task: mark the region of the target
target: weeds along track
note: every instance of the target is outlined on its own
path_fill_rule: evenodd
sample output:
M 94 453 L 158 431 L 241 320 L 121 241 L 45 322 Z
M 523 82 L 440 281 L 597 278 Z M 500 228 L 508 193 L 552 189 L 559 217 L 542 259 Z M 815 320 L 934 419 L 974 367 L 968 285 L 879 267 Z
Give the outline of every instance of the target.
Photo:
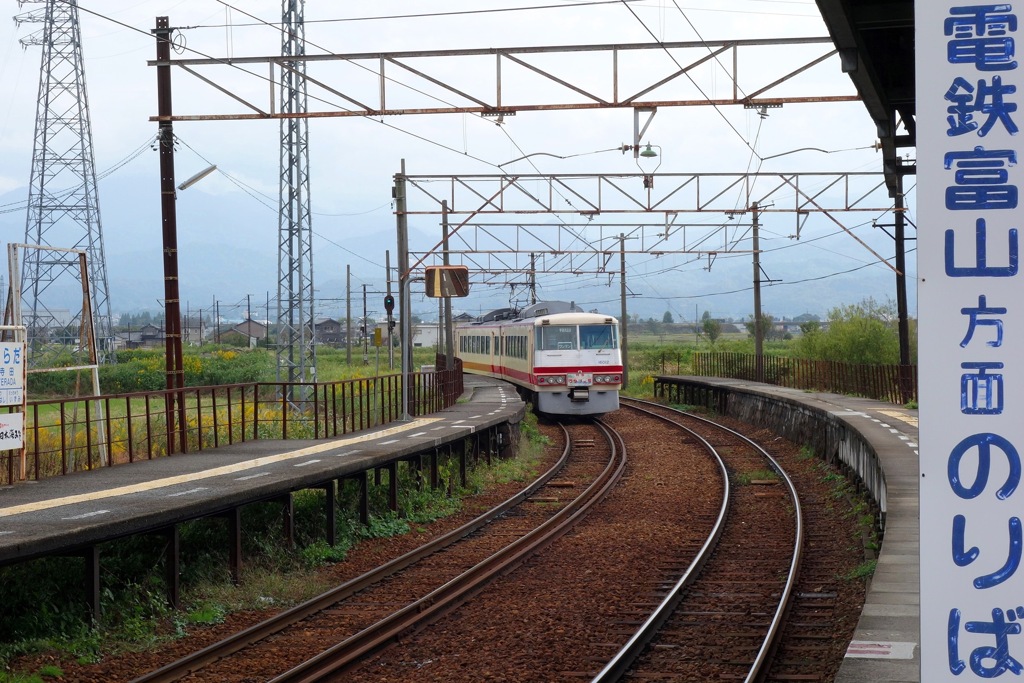
M 577 425 L 565 439 L 566 449 L 556 465 L 521 493 L 459 529 L 327 593 L 183 659 L 134 680 L 138 682 L 196 680 L 240 681 L 263 680 L 287 681 L 320 680 L 333 671 L 341 671 L 417 627 L 434 620 L 473 595 L 494 576 L 510 570 L 569 528 L 596 499 L 608 492 L 624 468 L 623 452 L 614 446 L 610 434 L 594 425 Z

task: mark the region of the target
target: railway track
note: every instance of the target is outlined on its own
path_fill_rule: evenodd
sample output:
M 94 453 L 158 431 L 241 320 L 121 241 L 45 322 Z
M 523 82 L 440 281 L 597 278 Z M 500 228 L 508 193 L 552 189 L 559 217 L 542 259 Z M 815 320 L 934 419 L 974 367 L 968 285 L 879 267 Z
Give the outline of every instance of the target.
M 320 680 L 349 666 L 408 632 L 438 618 L 470 597 L 494 577 L 515 567 L 566 531 L 612 488 L 625 467 L 625 452 L 607 429 L 579 424 L 566 433 L 566 448 L 556 465 L 518 495 L 457 530 L 321 596 L 178 661 L 135 679 L 135 683 L 149 683 L 190 680 L 201 670 L 201 680 L 272 680 L 278 683 Z
M 787 607 L 800 569 L 804 530 L 799 495 L 783 469 L 765 450 L 739 433 L 712 422 L 651 403 L 629 400 L 623 402 L 625 408 L 672 422 L 682 428 L 715 457 L 728 476 L 719 517 L 708 540 L 686 572 L 674 583 L 641 627 L 593 680 L 598 681 L 665 679 L 763 681 L 778 643 Z
M 838 580 L 835 562 L 806 559 L 797 579 L 797 500 L 752 443 L 691 416 L 673 416 L 671 425 L 647 413 L 669 414 L 667 407 L 651 404 L 643 414 L 626 407 L 604 420 L 631 446 L 628 466 L 610 464 L 611 454 L 593 424 L 571 426 L 574 453 L 568 464 L 551 467 L 542 484 L 533 485 L 489 515 L 498 519 L 443 550 L 425 548 L 385 565 L 383 582 L 360 576 L 370 587 L 336 589 L 352 593 L 334 606 L 330 597 L 300 607 L 291 620 L 303 619 L 278 635 L 274 620 L 250 629 L 259 645 L 244 644 L 244 633 L 196 655 L 203 663 L 184 661 L 135 680 L 142 681 L 198 680 L 325 681 L 434 680 L 662 680 L 829 681 L 830 661 L 840 661 L 845 643 L 833 641 L 836 612 L 850 596 Z M 497 560 L 487 571 L 498 580 L 456 590 L 458 579 L 501 547 L 530 534 L 556 511 L 567 510 L 585 485 L 610 468 L 622 476 L 617 485 L 603 484 L 606 495 L 570 533 L 540 541 L 517 559 Z M 836 534 L 825 525 L 802 544 L 819 550 L 836 545 Z M 790 450 L 789 461 L 806 485 L 821 474 Z M 819 485 L 810 501 L 812 521 L 835 502 Z M 699 439 L 718 447 L 724 464 L 714 465 Z M 702 436 L 680 436 L 681 422 Z M 429 582 L 413 578 L 418 570 L 430 576 Z M 722 503 L 728 487 L 731 503 Z M 205 665 L 197 676 L 187 672 Z M 584 514 L 566 512 L 578 521 Z

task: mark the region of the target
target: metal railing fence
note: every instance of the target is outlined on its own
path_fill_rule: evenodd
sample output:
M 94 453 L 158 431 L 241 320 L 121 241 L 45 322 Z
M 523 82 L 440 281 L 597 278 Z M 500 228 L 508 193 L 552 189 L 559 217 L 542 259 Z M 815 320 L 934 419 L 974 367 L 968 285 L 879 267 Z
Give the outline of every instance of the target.
M 28 401 L 24 421 L 25 450 L 0 451 L 0 470 L 8 485 L 24 479 L 33 480 L 182 453 L 189 453 L 252 440 L 285 439 L 326 439 L 382 425 L 401 418 L 402 375 L 390 375 L 333 382 L 301 384 L 262 382 L 131 393 Z M 464 389 L 460 363 L 454 369 L 411 373 L 408 400 L 410 417 L 432 413 L 454 404 Z
M 865 365 L 774 356 L 762 356 L 763 376 L 759 381 L 756 375 L 756 356 L 752 354 L 730 353 L 693 353 L 692 374 L 700 376 L 726 377 L 766 383 L 798 389 L 854 395 L 904 405 L 917 399 L 917 365 Z

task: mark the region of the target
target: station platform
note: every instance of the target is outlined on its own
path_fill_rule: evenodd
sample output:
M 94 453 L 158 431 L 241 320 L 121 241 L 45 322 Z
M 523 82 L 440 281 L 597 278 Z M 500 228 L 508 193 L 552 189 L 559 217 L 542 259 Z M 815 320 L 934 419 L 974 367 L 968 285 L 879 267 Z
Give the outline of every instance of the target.
M 444 411 L 329 440 L 252 441 L 186 455 L 178 455 L 0 487 L 0 566 L 48 555 L 71 555 L 93 548 L 93 568 L 98 567 L 94 549 L 103 542 L 137 534 L 161 532 L 187 520 L 224 514 L 248 503 L 271 500 L 301 489 L 315 488 L 426 453 L 522 420 L 526 408 L 513 387 L 495 379 L 466 375 L 464 397 Z M 722 412 L 771 429 L 802 444 L 816 440 L 862 471 L 866 486 L 876 498 L 884 517 L 884 538 L 859 622 L 835 683 L 920 683 L 920 665 L 917 411 L 868 399 L 799 390 L 729 379 L 685 376 L 656 376 L 654 391 L 675 392 L 675 401 L 695 403 L 695 397 Z M 87 576 L 94 609 L 98 609 L 98 573 Z
M 894 404 L 838 394 L 818 393 L 739 380 L 690 376 L 656 376 L 655 391 L 676 396 L 671 401 L 690 402 L 700 398 L 719 411 L 768 428 L 798 443 L 815 443 L 820 456 L 840 459 L 851 469 L 858 470 L 882 511 L 885 529 L 875 571 L 868 586 L 862 612 L 835 683 L 920 683 L 920 609 L 918 411 Z
M 213 449 L 103 468 L 0 487 L 0 566 L 48 555 L 72 555 L 117 538 L 165 530 L 180 522 L 221 514 L 253 502 L 276 499 L 302 489 L 323 488 L 336 481 L 438 449 L 522 420 L 526 407 L 510 384 L 487 378 L 466 375 L 464 395 L 447 410 L 327 440 L 254 440 Z

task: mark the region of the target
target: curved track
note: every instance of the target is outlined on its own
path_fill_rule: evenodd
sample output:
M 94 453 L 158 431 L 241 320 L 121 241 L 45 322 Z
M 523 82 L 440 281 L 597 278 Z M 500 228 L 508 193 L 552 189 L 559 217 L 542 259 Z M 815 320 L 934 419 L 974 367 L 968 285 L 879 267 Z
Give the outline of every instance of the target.
M 643 679 L 709 680 L 721 678 L 749 681 L 764 680 L 779 637 L 801 563 L 804 530 L 800 502 L 794 485 L 776 461 L 758 445 L 737 432 L 702 418 L 650 403 L 626 399 L 623 407 L 675 423 L 715 456 L 734 482 L 741 481 L 743 486 L 726 486 L 722 509 L 710 537 L 690 567 L 672 587 L 636 633 L 593 680 L 604 682 L 628 678 Z M 755 474 L 769 467 L 778 479 Z M 749 480 L 749 472 L 764 478 Z

